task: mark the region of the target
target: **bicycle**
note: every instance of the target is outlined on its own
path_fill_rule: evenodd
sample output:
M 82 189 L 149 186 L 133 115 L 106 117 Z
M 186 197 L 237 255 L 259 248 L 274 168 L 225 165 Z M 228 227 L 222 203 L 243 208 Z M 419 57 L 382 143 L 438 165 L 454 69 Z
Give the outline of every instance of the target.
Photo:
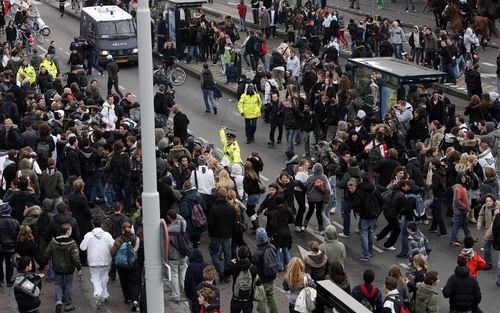
M 170 86 L 178 86 L 182 85 L 185 81 L 187 76 L 185 72 L 178 64 L 178 60 L 174 58 L 174 64 L 166 70 L 163 64 L 158 65 L 157 69 L 153 71 L 153 84 L 159 85 L 162 84 Z

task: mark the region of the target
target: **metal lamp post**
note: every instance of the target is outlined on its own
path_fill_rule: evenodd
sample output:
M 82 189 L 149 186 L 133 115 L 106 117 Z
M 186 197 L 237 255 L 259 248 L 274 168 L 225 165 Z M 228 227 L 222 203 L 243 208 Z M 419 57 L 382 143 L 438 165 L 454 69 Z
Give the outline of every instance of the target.
M 136 16 L 137 20 L 137 32 L 139 53 L 138 57 L 139 81 L 139 98 L 141 105 L 141 132 L 143 167 L 143 187 L 142 200 L 145 258 L 145 275 L 147 292 L 146 299 L 149 313 L 164 313 L 164 293 L 162 277 L 162 268 L 160 252 L 160 224 L 159 195 L 157 191 L 154 125 L 153 96 L 153 70 L 150 17 L 150 12 L 148 0 L 139 0 Z

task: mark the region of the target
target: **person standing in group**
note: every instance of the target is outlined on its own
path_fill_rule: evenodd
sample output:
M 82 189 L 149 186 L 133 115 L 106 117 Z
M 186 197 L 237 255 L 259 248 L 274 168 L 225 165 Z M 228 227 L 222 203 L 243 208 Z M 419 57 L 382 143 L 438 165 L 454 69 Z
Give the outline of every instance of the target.
M 177 213 L 175 209 L 171 209 L 167 213 L 168 232 L 170 237 L 170 245 L 169 264 L 171 267 L 171 295 L 168 300 L 179 304 L 181 296 L 181 291 L 184 291 L 184 285 L 187 267 L 188 256 L 185 252 L 189 250 L 186 245 L 187 243 L 181 239 L 185 234 L 187 230 L 187 224 L 183 217 Z
M 203 69 L 200 76 L 201 86 L 203 93 L 203 97 L 205 105 L 205 112 L 210 114 L 211 108 L 216 116 L 217 113 L 217 101 L 214 96 L 215 83 L 212 72 L 211 72 L 207 63 L 203 63 Z
M 0 284 L 2 284 L 4 280 L 3 264 L 5 261 L 5 276 L 6 282 L 8 287 L 11 287 L 13 283 L 12 276 L 13 278 L 13 265 L 11 261 L 11 258 L 15 251 L 16 241 L 17 234 L 18 234 L 20 229 L 20 225 L 18 221 L 11 216 L 11 207 L 8 203 L 4 202 L 0 204 L 1 217 L 0 215 Z
M 391 41 L 394 51 L 394 56 L 399 59 L 403 58 L 402 57 L 403 47 L 403 43 L 405 39 L 405 34 L 398 21 L 394 20 L 396 21 L 393 21 L 391 29 L 389 31 Z
M 253 21 L 255 25 L 259 25 L 259 17 L 260 1 L 258 0 L 251 0 L 250 2 L 252 11 L 253 19 Z
M 64 311 L 68 312 L 76 309 L 72 302 L 73 280 L 73 274 L 76 268 L 78 275 L 81 275 L 81 266 L 78 247 L 76 241 L 71 238 L 72 228 L 70 224 L 65 223 L 60 226 L 61 228 L 62 235 L 53 238 L 49 244 L 44 254 L 45 259 L 52 258 L 54 274 L 55 300 L 56 304 L 55 313 L 61 313 L 63 308 L 63 300 L 64 302 Z
M 368 269 L 363 272 L 363 282 L 359 285 L 355 286 L 352 290 L 351 294 L 353 298 L 354 298 L 368 308 L 373 312 L 377 313 L 381 313 L 383 305 L 382 298 L 382 293 L 380 289 L 373 284 L 375 278 L 375 274 L 372 269 Z
M 276 249 L 270 242 L 266 230 L 260 227 L 256 232 L 256 240 L 257 248 L 252 257 L 252 262 L 257 268 L 259 277 L 264 287 L 266 296 L 264 300 L 258 303 L 258 311 L 261 312 L 277 313 L 279 312 L 274 294 L 274 281 L 277 276 L 278 268 L 279 264 L 270 264 L 266 262 L 273 258 L 266 257 L 266 254 L 275 256 L 277 261 Z M 269 250 L 267 249 L 273 249 L 276 251 Z
M 132 304 L 132 311 L 135 312 L 139 305 L 140 276 L 140 272 L 137 266 L 136 256 L 140 245 L 140 240 L 136 235 L 132 233 L 132 226 L 128 221 L 122 224 L 122 234 L 115 240 L 110 252 L 115 258 L 115 262 L 125 303 Z M 136 257 L 126 257 L 126 264 L 121 264 L 120 259 L 122 259 L 120 256 L 125 249 L 125 254 L 131 254 Z
M 496 200 L 495 196 L 492 194 L 488 194 L 484 197 L 485 203 L 480 210 L 477 222 L 477 230 L 481 230 L 484 226 L 485 231 L 483 239 L 484 239 L 484 244 L 483 248 L 484 254 L 484 259 L 487 264 L 485 269 L 492 269 L 493 265 L 492 254 L 492 250 L 493 242 L 494 238 L 492 229 L 494 221 L 496 217 L 500 212 L 500 201 Z
M 119 67 L 117 63 L 116 63 L 113 58 L 111 54 L 106 57 L 107 59 L 106 70 L 108 74 L 107 87 L 107 93 L 108 95 L 112 94 L 111 90 L 113 86 L 120 99 L 124 97 L 123 96 L 122 92 L 120 91 L 119 82 L 118 71 L 119 73 Z
M 279 98 L 279 92 L 275 90 L 271 92 L 269 108 L 269 119 L 270 125 L 269 140 L 268 145 L 273 147 L 275 143 L 275 135 L 276 127 L 278 130 L 277 144 L 280 144 L 282 140 L 284 120 L 284 113 L 285 109 L 282 103 Z
M 91 281 L 93 285 L 94 295 L 97 305 L 108 302 L 109 294 L 107 288 L 108 279 L 109 279 L 108 273 L 111 265 L 112 259 L 110 251 L 114 243 L 114 240 L 110 233 L 107 232 L 102 229 L 102 218 L 94 218 L 93 223 L 94 227 L 92 231 L 86 233 L 80 245 L 80 249 L 87 252 L 87 261 L 90 268 Z
M 497 93 L 500 94 L 500 47 L 498 50 L 498 54 L 496 64 L 497 67 L 496 72 L 497 78 L 496 82 L 497 86 Z
M 238 10 L 239 20 L 240 31 L 247 31 L 246 24 L 247 6 L 244 0 L 240 0 L 240 2 L 237 7 Z
M 443 217 L 443 204 L 445 203 L 446 185 L 446 177 L 445 171 L 441 164 L 440 160 L 436 158 L 431 159 L 429 166 L 429 170 L 427 174 L 426 185 L 431 189 L 434 199 L 431 205 L 433 218 L 431 226 L 429 231 L 437 234 L 439 226 L 440 237 L 447 237 L 447 232 Z
M 452 187 L 453 191 L 453 208 L 452 229 L 451 240 L 450 244 L 453 246 L 462 246 L 461 242 L 459 242 L 458 238 L 458 234 L 459 228 L 462 228 L 466 237 L 471 234 L 468 224 L 468 215 L 471 210 L 471 206 L 467 190 L 465 186 L 467 183 L 467 175 L 463 172 L 459 172 L 457 176 L 457 183 Z
M 262 191 L 260 189 L 260 179 L 258 173 L 255 169 L 252 162 L 246 161 L 244 166 L 244 170 L 243 189 L 247 196 L 247 201 L 246 205 L 247 209 L 246 212 L 250 219 L 252 226 L 251 231 L 255 232 L 259 226 L 258 219 L 255 208 L 259 202 Z
M 114 202 L 112 207 L 113 209 L 111 214 L 104 220 L 103 225 L 103 229 L 111 234 L 112 238 L 115 240 L 122 234 L 122 226 L 124 223 L 129 221 L 128 217 L 122 213 L 122 207 L 121 202 Z M 116 279 L 116 267 L 114 263 L 114 258 L 113 258 L 109 272 L 109 279 L 113 281 Z
M 262 102 L 259 94 L 254 91 L 253 85 L 248 85 L 245 93 L 243 93 L 238 103 L 238 109 L 241 115 L 245 120 L 245 132 L 247 139 L 246 143 L 249 144 L 255 141 L 255 134 L 257 127 L 257 119 L 261 116 Z
M 289 305 L 289 313 L 295 313 L 295 307 L 297 299 L 299 295 L 303 288 L 308 287 L 316 288 L 316 284 L 309 274 L 305 273 L 305 264 L 301 259 L 297 257 L 293 257 L 290 261 L 286 270 L 284 279 L 283 284 L 283 289 L 289 292 L 287 296 Z

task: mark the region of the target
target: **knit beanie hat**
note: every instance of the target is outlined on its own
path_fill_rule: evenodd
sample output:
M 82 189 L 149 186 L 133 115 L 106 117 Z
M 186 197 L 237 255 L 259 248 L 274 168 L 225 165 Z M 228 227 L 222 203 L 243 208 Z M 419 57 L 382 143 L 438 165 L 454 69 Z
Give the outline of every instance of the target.
M 0 210 L 2 214 L 6 214 L 10 213 L 11 209 L 11 207 L 8 202 L 2 202 L 0 199 Z
M 263 244 L 267 242 L 268 242 L 268 237 L 267 233 L 265 229 L 261 227 L 258 227 L 256 231 L 256 241 L 257 245 Z

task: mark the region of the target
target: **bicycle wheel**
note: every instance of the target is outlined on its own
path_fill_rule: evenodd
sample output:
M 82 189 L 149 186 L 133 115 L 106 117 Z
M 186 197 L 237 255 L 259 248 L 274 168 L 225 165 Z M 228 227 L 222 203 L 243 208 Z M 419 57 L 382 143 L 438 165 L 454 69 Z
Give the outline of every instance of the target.
M 170 74 L 172 83 L 174 86 L 178 86 L 182 85 L 185 81 L 186 79 L 186 75 L 185 71 L 181 68 L 179 67 L 175 67 L 171 72 Z
M 34 32 L 34 36 L 36 40 L 38 43 L 43 44 L 45 42 L 45 38 L 44 37 L 40 32 Z

